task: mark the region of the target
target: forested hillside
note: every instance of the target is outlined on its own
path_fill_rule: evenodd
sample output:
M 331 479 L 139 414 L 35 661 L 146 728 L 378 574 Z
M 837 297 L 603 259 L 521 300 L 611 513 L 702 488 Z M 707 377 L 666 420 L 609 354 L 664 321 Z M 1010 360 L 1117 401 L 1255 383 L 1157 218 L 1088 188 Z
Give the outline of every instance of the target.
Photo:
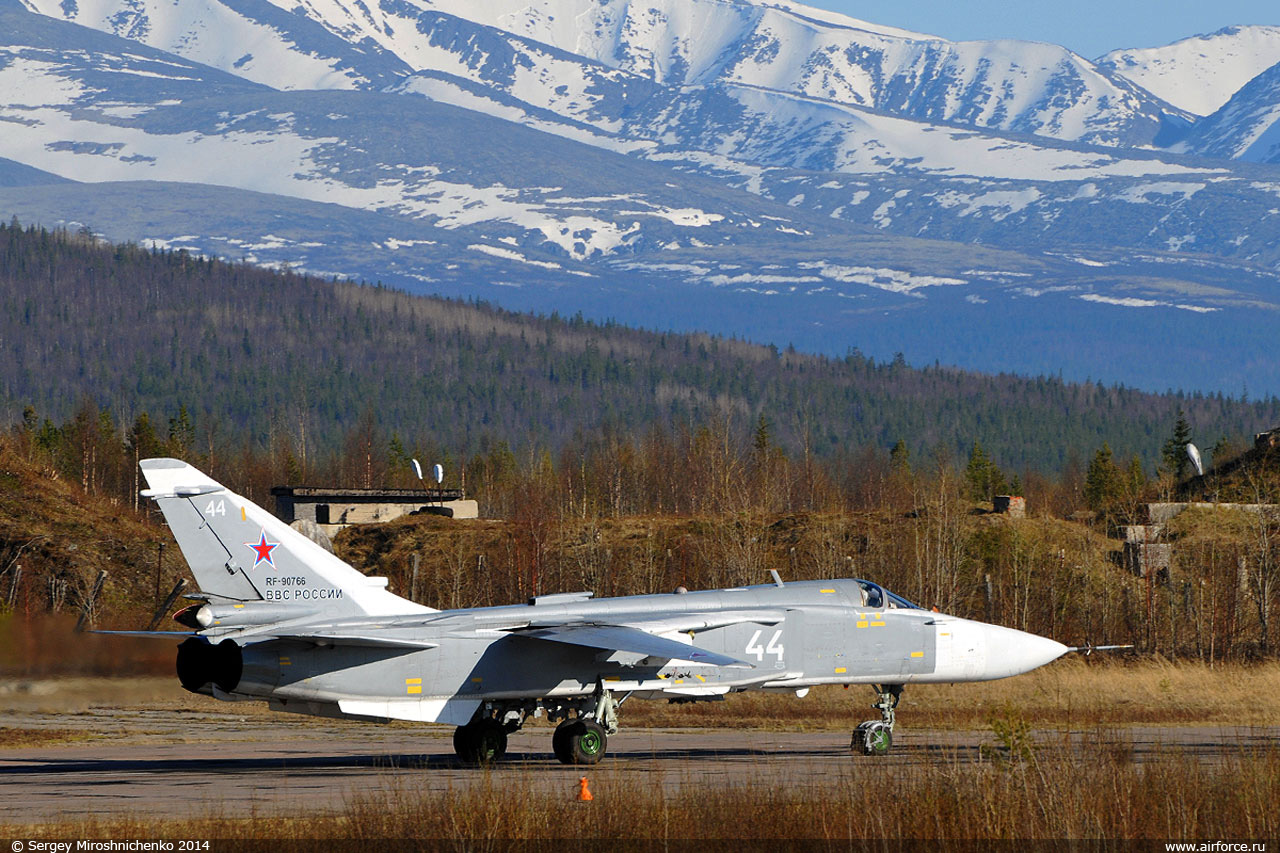
M 1054 472 L 1080 465 L 1105 441 L 1120 459 L 1137 455 L 1150 470 L 1180 409 L 1206 449 L 1225 438 L 1237 444 L 1280 421 L 1280 402 L 1178 394 L 1156 395 L 1096 384 L 976 374 L 939 366 L 920 369 L 863 358 L 852 338 L 845 359 L 821 358 L 717 337 L 642 331 L 570 318 L 519 315 L 476 304 L 417 297 L 377 286 L 329 281 L 126 245 L 105 245 L 83 236 L 22 227 L 16 222 L 0 227 L 0 413 L 11 424 L 24 417 L 64 424 L 78 412 L 121 436 L 145 414 L 157 425 L 175 418 L 189 448 L 210 458 L 231 449 L 289 450 L 303 478 L 357 429 L 391 439 L 405 452 L 461 459 L 504 442 L 510 447 L 558 451 L 571 441 L 607 433 L 635 439 L 650 429 L 678 430 L 718 424 L 730 435 L 748 439 L 764 423 L 773 442 L 791 454 L 824 458 L 890 448 L 901 440 L 914 459 L 968 457 L 976 444 L 1003 470 Z

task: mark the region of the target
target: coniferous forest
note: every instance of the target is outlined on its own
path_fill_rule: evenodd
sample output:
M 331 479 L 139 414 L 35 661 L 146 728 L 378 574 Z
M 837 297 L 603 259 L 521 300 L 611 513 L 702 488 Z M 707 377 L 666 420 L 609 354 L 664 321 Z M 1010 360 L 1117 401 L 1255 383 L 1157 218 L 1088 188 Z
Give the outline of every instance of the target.
M 87 236 L 22 227 L 15 221 L 0 230 L 0 415 L 16 423 L 28 407 L 42 423 L 61 424 L 93 407 L 122 435 L 145 417 L 162 433 L 173 418 L 189 449 L 212 457 L 229 450 L 291 451 L 304 479 L 357 428 L 372 428 L 423 454 L 462 458 L 497 444 L 551 449 L 609 434 L 636 441 L 650 429 L 676 431 L 721 423 L 733 434 L 746 437 L 764 420 L 772 437 L 785 451 L 829 459 L 902 444 L 914 457 L 967 457 L 975 446 L 1005 471 L 1055 473 L 1081 466 L 1103 441 L 1125 462 L 1135 456 L 1153 472 L 1166 436 L 1181 409 L 1205 450 L 1239 443 L 1280 422 L 1280 400 L 1249 401 L 1205 394 L 1155 394 L 1045 377 L 987 376 L 942 366 L 915 369 L 898 360 L 881 364 L 860 355 L 852 339 L 846 358 L 832 359 L 706 335 L 651 332 L 569 318 L 514 314 L 486 305 L 418 297 L 373 285 L 337 282 L 127 245 L 104 245 Z

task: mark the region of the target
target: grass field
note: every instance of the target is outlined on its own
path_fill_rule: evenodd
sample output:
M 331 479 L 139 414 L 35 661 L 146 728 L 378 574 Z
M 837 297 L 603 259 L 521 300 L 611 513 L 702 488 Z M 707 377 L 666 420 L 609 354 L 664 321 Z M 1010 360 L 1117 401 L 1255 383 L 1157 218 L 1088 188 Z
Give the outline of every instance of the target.
M 536 771 L 486 778 L 466 789 L 422 793 L 407 785 L 374 795 L 357 795 L 337 814 L 259 813 L 253 819 L 216 815 L 181 822 L 122 818 L 67 822 L 39 827 L 0 826 L 0 835 L 19 838 L 219 838 L 214 850 L 264 849 L 252 843 L 262 838 L 296 840 L 302 850 L 328 839 L 354 839 L 344 850 L 386 850 L 385 838 L 435 841 L 448 850 L 504 850 L 562 849 L 563 840 L 649 839 L 676 845 L 698 838 L 697 850 L 740 850 L 738 840 L 805 839 L 844 843 L 874 839 L 925 839 L 932 851 L 967 850 L 976 839 L 1232 839 L 1273 840 L 1279 838 L 1280 748 L 1274 747 L 1207 765 L 1174 754 L 1137 766 L 1121 751 L 963 763 L 942 758 L 884 774 L 874 762 L 851 762 L 847 776 L 821 786 L 744 784 L 715 787 L 687 785 L 673 791 L 649 784 L 643 774 L 592 771 L 593 802 L 583 803 Z
M 216 813 L 170 822 L 127 816 L 26 826 L 0 826 L 0 834 L 16 838 L 217 838 L 219 851 L 254 848 L 258 838 L 292 840 L 299 850 L 320 839 L 356 839 L 343 850 L 386 850 L 386 839 L 468 839 L 456 849 L 563 849 L 563 839 L 647 839 L 663 844 L 699 839 L 697 850 L 739 850 L 742 839 L 812 839 L 838 843 L 869 839 L 928 839 L 931 851 L 973 849 L 973 841 L 996 839 L 1280 839 L 1280 744 L 1231 751 L 1221 760 L 1199 761 L 1174 746 L 1140 762 L 1123 748 L 1044 748 L 1065 733 L 1119 732 L 1129 725 L 1276 726 L 1280 721 L 1280 667 L 1112 660 L 1067 659 L 1023 676 L 993 683 L 909 688 L 899 709 L 900 727 L 981 731 L 994 748 L 977 761 L 940 752 L 886 774 L 875 761 L 850 761 L 847 772 L 834 782 L 780 786 L 748 783 L 713 786 L 686 781 L 675 791 L 606 764 L 591 770 L 594 803 L 579 803 L 535 768 L 504 773 L 501 785 L 487 773 L 468 787 L 427 793 L 406 785 L 351 797 L 338 813 L 258 813 L 252 819 Z M 255 703 L 227 704 L 183 692 L 172 679 L 152 677 L 0 683 L 0 709 L 10 721 L 0 726 L 0 749 L 69 746 L 99 737 L 102 711 L 140 712 L 129 737 L 198 741 L 205 725 L 226 737 L 230 708 L 248 731 L 256 720 L 283 718 L 302 732 L 319 725 L 357 728 L 368 724 L 276 715 Z M 623 707 L 623 727 L 717 726 L 750 729 L 847 730 L 868 715 L 873 692 L 864 688 L 815 690 L 809 697 L 756 693 L 688 707 L 636 701 Z M 1029 728 L 1039 732 L 1034 742 L 1018 735 Z

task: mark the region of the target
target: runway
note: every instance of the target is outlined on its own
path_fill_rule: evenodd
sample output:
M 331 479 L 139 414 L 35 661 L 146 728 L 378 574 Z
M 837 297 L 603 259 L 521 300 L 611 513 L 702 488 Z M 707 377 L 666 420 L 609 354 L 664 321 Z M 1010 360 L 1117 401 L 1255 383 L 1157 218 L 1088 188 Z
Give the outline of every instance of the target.
M 0 751 L 0 823 L 24 824 L 99 816 L 290 816 L 343 809 L 364 794 L 464 789 L 481 784 L 503 788 L 505 783 L 562 789 L 569 798 L 580 776 L 677 789 L 687 786 L 719 787 L 750 782 L 772 785 L 822 785 L 854 775 L 904 769 L 927 762 L 974 762 L 994 743 L 991 733 L 899 729 L 891 754 L 875 758 L 849 754 L 847 731 L 782 732 L 711 729 L 632 729 L 610 738 L 608 756 L 596 768 L 564 767 L 550 755 L 550 727 L 531 727 L 512 735 L 506 759 L 491 770 L 464 766 L 454 758 L 449 728 L 386 726 L 204 715 L 197 719 L 116 710 L 99 721 L 80 719 L 75 722 L 106 735 L 95 741 Z M 1075 733 L 1037 732 L 1038 749 L 1050 751 L 1110 750 L 1138 762 L 1171 754 L 1216 762 L 1240 752 L 1280 745 L 1280 728 L 1151 727 Z

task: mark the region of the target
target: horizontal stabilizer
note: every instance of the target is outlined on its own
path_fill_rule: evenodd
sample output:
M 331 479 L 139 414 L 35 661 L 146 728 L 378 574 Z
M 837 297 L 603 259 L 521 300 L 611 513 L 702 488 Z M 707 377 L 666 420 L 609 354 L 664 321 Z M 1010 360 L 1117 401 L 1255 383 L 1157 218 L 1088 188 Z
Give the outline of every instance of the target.
M 680 641 L 654 635 L 634 627 L 619 625 L 574 624 L 517 631 L 515 635 L 592 648 L 626 652 L 667 659 L 719 666 L 754 668 L 750 663 Z
M 164 638 L 173 639 L 199 636 L 193 631 L 149 631 L 137 630 L 133 631 L 123 630 L 92 630 L 87 633 L 103 635 L 125 636 L 151 638 Z

